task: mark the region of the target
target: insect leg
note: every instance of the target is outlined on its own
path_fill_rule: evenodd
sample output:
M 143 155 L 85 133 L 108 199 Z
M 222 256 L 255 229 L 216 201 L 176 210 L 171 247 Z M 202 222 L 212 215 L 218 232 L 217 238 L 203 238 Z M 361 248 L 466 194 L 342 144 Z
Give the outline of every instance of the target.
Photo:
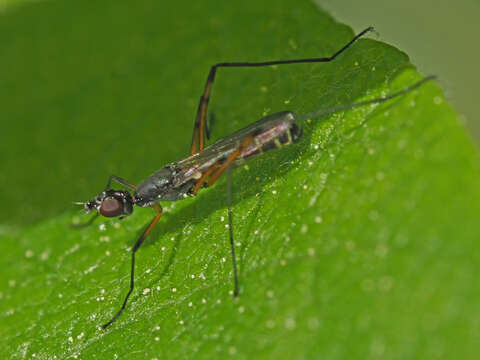
M 72 228 L 78 229 L 90 226 L 98 217 L 100 214 L 97 212 L 95 212 L 95 214 L 89 218 L 86 222 L 80 223 L 71 223 L 70 226 Z
M 207 186 L 212 185 L 221 175 L 225 170 L 228 165 L 237 157 L 238 157 L 243 150 L 245 146 L 246 146 L 252 141 L 250 137 L 244 140 L 245 143 L 238 148 L 238 149 L 233 152 L 223 165 L 220 165 L 220 162 L 218 161 L 211 165 L 202 175 L 197 181 L 194 186 L 192 192 L 195 196 L 198 191 L 204 184 L 207 178 L 210 177 L 209 182 L 208 180 Z
M 134 279 L 135 259 L 135 255 L 137 251 L 143 243 L 145 239 L 154 227 L 159 220 L 162 215 L 162 209 L 160 205 L 156 204 L 157 205 L 151 206 L 158 212 L 145 230 L 142 234 L 138 239 L 132 249 L 131 258 L 130 288 L 127 294 L 124 299 L 123 303 L 119 311 L 106 323 L 102 325 L 102 329 L 106 329 L 110 325 L 117 320 L 125 308 L 130 295 L 133 291 L 134 287 Z
M 215 122 L 215 116 L 213 112 L 210 112 L 209 115 L 209 121 L 207 121 L 205 125 L 206 137 L 207 140 L 210 140 L 212 130 L 214 126 Z
M 278 60 L 262 62 L 224 62 L 213 65 L 210 69 L 206 82 L 203 93 L 200 99 L 195 120 L 190 153 L 192 155 L 204 149 L 205 145 L 206 129 L 206 115 L 211 92 L 215 78 L 217 68 L 222 67 L 257 67 L 277 65 L 287 64 L 302 63 L 330 62 L 352 45 L 355 41 L 361 37 L 366 33 L 373 30 L 373 27 L 368 27 L 353 38 L 345 45 L 329 57 L 317 58 L 310 58 L 287 60 Z
M 376 104 L 388 101 L 400 96 L 407 94 L 415 89 L 419 87 L 426 82 L 436 79 L 436 75 L 429 75 L 405 88 L 396 92 L 392 93 L 388 95 L 377 98 L 344 105 L 341 105 L 305 114 L 304 114 L 297 119 L 299 121 L 303 121 L 307 119 L 311 119 L 320 117 L 328 114 L 333 113 L 340 111 L 345 111 L 354 108 L 368 105 L 372 104 Z
M 234 279 L 234 290 L 233 294 L 235 298 L 239 293 L 239 286 L 237 266 L 235 253 L 233 233 L 233 223 L 232 202 L 231 179 L 231 168 L 229 165 L 226 169 L 226 182 L 227 204 L 228 210 L 229 232 L 229 237 L 231 249 L 232 262 Z
M 205 183 L 206 179 L 218 168 L 219 164 L 220 163 L 216 162 L 210 168 L 209 167 L 197 182 L 196 182 L 192 192 L 193 192 L 194 195 L 196 195 L 201 186 Z
M 215 183 L 218 179 L 232 163 L 252 141 L 253 141 L 253 137 L 249 136 L 243 140 L 241 144 L 235 151 L 230 154 L 226 161 L 222 164 L 215 170 L 210 177 L 209 181 L 207 182 L 207 186 L 210 186 Z
M 111 185 L 112 181 L 115 181 L 120 184 L 123 185 L 133 191 L 136 189 L 136 186 L 130 183 L 126 180 L 122 178 L 115 175 L 111 175 L 109 178 L 109 179 L 105 188 L 105 190 L 109 190 Z
M 239 286 L 237 266 L 234 246 L 233 231 L 231 190 L 231 180 L 230 175 L 231 165 L 236 158 L 241 154 L 245 147 L 249 145 L 253 141 L 253 137 L 251 136 L 244 139 L 238 149 L 231 153 L 226 161 L 221 165 L 215 167 L 214 172 L 210 171 L 214 166 L 207 170 L 207 172 L 212 173 L 212 174 L 207 184 L 209 186 L 216 182 L 221 175 L 226 171 L 227 195 L 227 199 L 229 222 L 229 234 L 231 249 L 234 278 L 234 297 L 238 296 L 239 290 Z M 196 188 L 199 183 L 202 184 L 207 176 L 204 174 L 194 187 Z

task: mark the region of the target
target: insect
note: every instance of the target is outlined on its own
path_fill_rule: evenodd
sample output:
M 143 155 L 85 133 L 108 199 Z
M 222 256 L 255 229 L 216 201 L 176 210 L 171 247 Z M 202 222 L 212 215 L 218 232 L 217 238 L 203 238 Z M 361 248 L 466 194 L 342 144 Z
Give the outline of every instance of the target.
M 207 147 L 205 145 L 209 131 L 206 121 L 207 109 L 217 69 L 223 67 L 257 67 L 286 64 L 326 62 L 332 61 L 361 37 L 374 29 L 369 27 L 358 34 L 339 50 L 329 57 L 259 62 L 228 62 L 218 63 L 212 66 L 208 75 L 203 93 L 200 99 L 194 125 L 190 154 L 187 158 L 168 164 L 147 178 L 137 186 L 115 175 L 111 175 L 104 190 L 93 199 L 82 204 L 87 214 L 95 210 L 95 215 L 87 222 L 79 226 L 90 225 L 98 216 L 123 218 L 132 214 L 134 207 L 150 207 L 157 213 L 137 240 L 131 250 L 130 286 L 120 308 L 110 320 L 102 325 L 103 330 L 117 320 L 126 307 L 129 298 L 134 289 L 135 254 L 162 216 L 160 201 L 177 201 L 197 194 L 200 189 L 213 185 L 225 173 L 227 177 L 227 197 L 230 245 L 232 258 L 234 283 L 233 296 L 239 295 L 239 284 L 234 247 L 231 204 L 230 169 L 242 162 L 268 151 L 281 148 L 297 142 L 302 137 L 302 130 L 299 124 L 299 118 L 291 111 L 280 112 L 265 117 Z M 407 88 L 387 96 L 328 109 L 309 114 L 304 114 L 303 118 L 314 117 L 369 104 L 380 103 L 409 92 L 434 77 L 429 76 L 421 80 Z M 111 187 L 113 181 L 121 185 L 127 190 L 116 190 Z

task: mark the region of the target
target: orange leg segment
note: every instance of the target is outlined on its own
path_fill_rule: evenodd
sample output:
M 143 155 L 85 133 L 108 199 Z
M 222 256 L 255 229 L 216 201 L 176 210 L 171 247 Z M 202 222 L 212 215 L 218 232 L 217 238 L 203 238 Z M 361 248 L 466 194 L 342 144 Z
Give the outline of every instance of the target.
M 204 184 L 209 176 L 210 178 L 207 183 L 207 186 L 210 186 L 217 181 L 220 176 L 224 173 L 227 168 L 242 152 L 252 141 L 254 137 L 245 138 L 238 148 L 233 152 L 232 152 L 224 163 L 220 165 L 221 164 L 217 161 L 207 169 L 196 183 L 192 191 L 195 196 L 199 190 Z
M 209 168 L 208 168 L 198 181 L 196 183 L 193 189 L 193 194 L 196 195 L 201 186 L 205 183 L 206 179 L 218 168 L 219 164 L 220 163 L 216 162 Z
M 247 146 L 253 141 L 253 137 L 251 136 L 244 139 L 238 149 L 231 153 L 227 160 L 212 174 L 208 182 L 207 181 L 207 186 L 210 186 L 216 182 L 220 176 L 224 173 L 227 168 L 242 152 L 245 148 Z

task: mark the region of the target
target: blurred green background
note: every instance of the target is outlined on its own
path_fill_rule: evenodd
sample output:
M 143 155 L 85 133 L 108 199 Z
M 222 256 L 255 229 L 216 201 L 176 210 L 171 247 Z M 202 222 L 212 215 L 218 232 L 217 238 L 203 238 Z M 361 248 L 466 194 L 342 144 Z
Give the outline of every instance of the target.
M 56 126 L 47 129 L 39 124 L 53 114 L 39 113 L 38 124 L 25 124 L 25 139 L 30 145 L 14 149 L 17 139 L 9 137 L 9 123 L 18 119 L 2 119 L 4 130 L 0 137 L 0 150 L 5 153 L 13 151 L 19 154 L 1 159 L 3 169 L 0 174 L 0 185 L 4 188 L 24 188 L 25 192 L 6 191 L 6 204 L 21 203 L 21 207 L 12 206 L 0 208 L 0 218 L 12 226 L 28 224 L 71 208 L 71 200 L 82 201 L 89 195 L 87 189 L 101 186 L 97 165 L 102 163 L 101 159 L 114 153 L 118 154 L 117 164 L 106 164 L 105 173 L 114 172 L 137 181 L 137 174 L 145 172 L 143 167 L 123 166 L 119 162 L 130 154 L 132 158 L 141 159 L 142 154 L 134 150 L 135 142 L 125 137 L 124 144 L 116 144 L 116 136 L 123 131 L 134 131 L 135 126 L 143 127 L 142 123 L 122 125 L 123 111 L 121 105 L 100 103 L 97 111 L 102 111 L 102 107 L 117 106 L 119 124 L 107 134 L 82 132 L 73 137 L 71 132 L 82 128 L 81 123 L 87 119 L 74 120 L 68 112 L 64 114 L 66 121 L 63 127 Z M 408 54 L 412 62 L 423 74 L 436 74 L 447 96 L 454 104 L 478 144 L 480 140 L 480 109 L 476 97 L 480 92 L 477 65 L 480 61 L 480 48 L 476 43 L 475 37 L 480 31 L 480 27 L 477 18 L 480 13 L 479 1 L 457 1 L 454 6 L 446 1 L 416 1 L 386 2 L 374 0 L 355 2 L 344 0 L 314 0 L 318 5 L 331 13 L 337 20 L 352 25 L 357 32 L 369 25 L 374 25 L 379 34 L 378 40 L 392 44 Z M 2 90 L 6 93 L 2 100 L 12 107 L 28 106 L 23 112 L 34 111 L 35 107 L 22 103 L 15 91 L 21 91 L 29 75 L 37 88 L 29 89 L 37 100 L 37 106 L 57 95 L 48 93 L 48 86 L 59 86 L 58 79 L 52 79 L 53 73 L 44 71 L 50 61 L 58 61 L 57 56 L 70 56 L 63 68 L 57 71 L 71 72 L 75 66 L 94 66 L 84 62 L 75 63 L 83 54 L 75 55 L 75 43 L 54 53 L 51 48 L 39 57 L 38 66 L 31 66 L 32 58 L 13 64 L 7 63 L 2 66 L 11 75 L 19 76 L 20 84 L 11 83 Z M 5 26 L 0 40 L 11 45 L 10 31 L 19 32 L 18 21 L 27 21 L 30 16 L 33 23 L 38 23 L 40 33 L 49 19 L 37 19 L 37 9 L 41 11 L 43 3 L 52 3 L 34 0 L 0 0 L 0 11 Z M 79 150 L 85 143 L 80 138 L 90 137 L 89 141 L 104 142 L 98 148 L 81 148 L 84 155 L 66 154 L 50 167 L 45 161 L 45 155 L 52 152 L 41 140 L 45 130 L 61 146 L 62 142 L 78 142 Z M 77 107 L 81 107 L 81 94 L 89 89 L 105 75 L 100 67 L 91 71 L 99 71 L 96 79 L 76 79 L 62 85 L 64 92 L 56 111 L 62 111 L 71 95 Z M 193 94 L 197 94 L 203 85 L 203 77 L 200 73 L 201 64 L 194 66 L 185 59 L 185 67 L 198 78 L 198 89 L 193 90 L 185 106 L 185 120 L 194 112 L 196 100 Z M 49 183 L 42 184 L 35 175 L 50 170 L 58 173 L 58 179 L 66 179 L 71 182 L 70 193 L 59 193 L 54 190 L 56 177 L 50 174 Z M 165 154 L 171 149 L 170 159 L 181 157 L 185 152 L 178 144 L 185 145 L 185 140 L 179 138 L 176 148 L 171 142 L 165 142 L 161 149 Z M 32 151 L 42 153 L 43 159 L 33 159 L 30 169 L 31 175 L 22 171 L 16 159 L 27 158 Z M 168 86 L 176 87 L 174 76 L 167 79 L 145 79 L 152 92 L 163 92 L 157 85 L 168 80 Z M 118 81 L 123 66 L 135 66 L 120 63 L 124 57 L 128 61 L 128 54 L 120 54 L 117 64 L 112 64 L 112 81 Z M 205 54 L 205 65 L 214 61 L 223 55 Z M 162 143 L 161 135 L 156 128 L 150 140 Z M 93 164 L 82 164 L 83 174 L 75 161 L 84 161 L 88 158 Z M 21 55 L 24 43 L 12 44 Z M 132 35 L 131 41 L 139 44 L 145 40 Z M 81 24 L 76 21 L 72 30 L 81 32 Z M 35 36 L 27 25 L 25 37 Z M 48 190 L 40 192 L 31 191 L 37 187 Z M 59 32 L 64 31 L 63 25 L 57 24 Z M 185 121 L 185 131 L 190 133 L 189 126 Z M 159 116 L 148 113 L 139 116 Z M 135 111 L 131 106 L 124 111 Z M 95 46 L 100 46 L 101 37 Z M 100 90 L 97 96 L 104 96 Z M 56 44 L 53 38 L 50 45 Z M 227 128 L 225 134 L 232 130 Z M 114 45 L 106 44 L 105 48 Z

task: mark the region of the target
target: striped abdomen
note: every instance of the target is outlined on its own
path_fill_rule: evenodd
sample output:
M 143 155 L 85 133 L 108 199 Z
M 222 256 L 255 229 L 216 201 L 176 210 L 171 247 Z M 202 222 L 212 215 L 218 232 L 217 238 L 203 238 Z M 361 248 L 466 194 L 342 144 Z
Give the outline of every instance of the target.
M 241 160 L 249 158 L 253 156 L 258 155 L 271 150 L 278 149 L 296 142 L 299 140 L 302 134 L 302 129 L 296 122 L 294 113 L 290 112 L 281 112 L 265 117 L 256 123 L 257 127 L 256 131 L 253 134 L 253 142 L 244 149 L 238 159 Z

